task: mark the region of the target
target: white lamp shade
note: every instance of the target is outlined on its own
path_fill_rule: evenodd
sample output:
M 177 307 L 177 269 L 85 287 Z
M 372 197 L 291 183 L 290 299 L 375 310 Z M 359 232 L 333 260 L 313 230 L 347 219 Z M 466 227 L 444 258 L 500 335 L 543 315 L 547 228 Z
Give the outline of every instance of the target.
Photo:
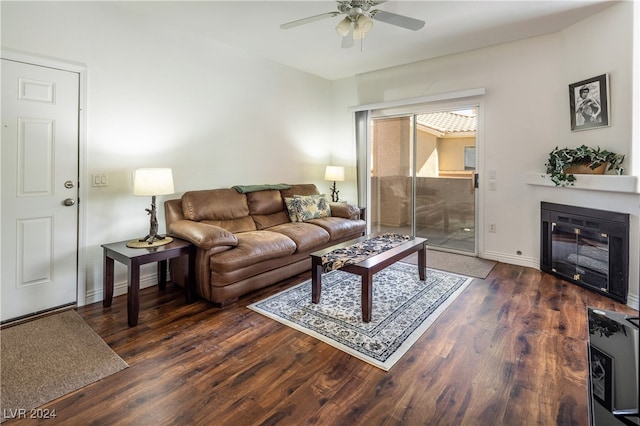
M 172 170 L 169 168 L 143 168 L 135 170 L 134 179 L 134 187 L 133 194 L 137 196 L 148 196 L 172 194 L 175 192 L 173 183 Z
M 324 179 L 328 181 L 344 181 L 344 167 L 340 166 L 327 166 L 326 168 L 325 175 Z

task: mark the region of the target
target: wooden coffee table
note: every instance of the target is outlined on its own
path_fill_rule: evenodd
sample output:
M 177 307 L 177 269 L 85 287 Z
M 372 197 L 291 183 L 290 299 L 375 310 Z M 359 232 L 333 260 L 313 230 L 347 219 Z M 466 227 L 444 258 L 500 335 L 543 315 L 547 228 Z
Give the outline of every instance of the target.
M 372 310 L 372 282 L 374 274 L 413 253 L 418 251 L 418 267 L 420 280 L 425 281 L 426 257 L 426 245 L 427 239 L 418 237 L 413 238 L 393 248 L 371 256 L 366 259 L 354 264 L 346 265 L 338 269 L 351 273 L 360 275 L 362 280 L 361 295 L 362 317 L 364 322 L 370 322 Z M 334 250 L 347 247 L 366 240 L 374 236 L 367 236 L 352 240 L 317 251 L 311 254 L 312 264 L 312 303 L 319 303 L 321 294 L 321 278 L 323 269 L 322 256 Z

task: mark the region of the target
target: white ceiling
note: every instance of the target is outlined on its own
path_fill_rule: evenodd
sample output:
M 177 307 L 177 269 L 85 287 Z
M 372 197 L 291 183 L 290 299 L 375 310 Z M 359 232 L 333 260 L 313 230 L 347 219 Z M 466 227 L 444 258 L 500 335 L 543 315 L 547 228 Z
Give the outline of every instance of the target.
M 336 1 L 237 1 L 169 1 L 117 2 L 113 4 L 169 25 L 173 25 L 288 66 L 331 80 L 347 77 L 375 70 L 559 31 L 614 4 L 610 1 L 562 1 L 558 0 L 518 1 L 388 1 L 375 8 L 427 21 L 424 28 L 415 32 L 377 21 L 364 40 L 362 50 L 358 41 L 349 49 L 341 49 L 341 37 L 334 29 L 342 17 L 338 16 L 317 21 L 295 28 L 284 30 L 279 28 L 280 24 L 336 10 Z

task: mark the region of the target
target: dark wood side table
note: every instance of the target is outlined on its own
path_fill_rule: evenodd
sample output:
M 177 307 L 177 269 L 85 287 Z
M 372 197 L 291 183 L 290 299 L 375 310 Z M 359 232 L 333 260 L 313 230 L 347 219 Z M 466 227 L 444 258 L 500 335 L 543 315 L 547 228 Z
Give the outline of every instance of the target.
M 140 269 L 141 265 L 154 262 L 158 262 L 158 285 L 160 289 L 166 288 L 167 270 L 167 260 L 184 256 L 188 256 L 188 276 L 185 288 L 187 303 L 195 301 L 195 282 L 194 278 L 196 247 L 190 243 L 175 237 L 171 243 L 157 247 L 145 248 L 130 248 L 126 246 L 128 241 L 124 241 L 102 245 L 104 253 L 103 263 L 104 267 L 104 277 L 103 281 L 104 295 L 103 306 L 108 308 L 112 304 L 114 285 L 114 259 L 127 266 L 128 272 L 128 293 L 127 297 L 128 317 L 128 324 L 132 327 L 137 325 L 139 312 Z

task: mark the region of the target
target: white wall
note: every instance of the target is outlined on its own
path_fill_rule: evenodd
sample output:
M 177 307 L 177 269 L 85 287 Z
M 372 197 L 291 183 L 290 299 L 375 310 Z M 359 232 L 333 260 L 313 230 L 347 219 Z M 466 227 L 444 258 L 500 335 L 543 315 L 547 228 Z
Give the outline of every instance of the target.
M 102 299 L 102 244 L 144 236 L 148 232 L 149 222 L 145 210 L 151 199 L 132 197 L 132 171 L 140 167 L 173 167 L 177 197 L 185 190 L 226 187 L 238 184 L 312 182 L 323 188 L 324 167 L 331 158 L 331 135 L 332 111 L 330 82 L 247 54 L 242 51 L 184 32 L 156 25 L 119 7 L 116 2 L 2 2 L 2 47 L 86 64 L 87 70 L 87 120 L 86 157 L 87 173 L 108 173 L 109 187 L 87 188 L 86 211 L 86 303 Z M 116 294 L 121 293 L 126 282 L 125 269 L 116 263 Z M 158 197 L 159 219 L 163 224 L 162 201 L 168 197 Z M 143 273 L 152 277 L 154 269 L 151 265 Z
M 358 191 L 356 183 L 356 155 L 354 121 L 353 113 L 349 111 L 348 107 L 357 104 L 357 85 L 354 78 L 337 80 L 332 82 L 332 105 L 333 113 L 332 118 L 331 153 L 331 162 L 337 165 L 345 167 L 345 182 L 336 184 L 340 192 L 339 196 L 341 200 L 345 200 L 352 204 L 357 204 L 358 196 Z
M 348 106 L 485 87 L 482 171 L 497 170 L 497 192 L 480 191 L 484 222 L 496 222 L 498 233 L 488 234 L 481 224 L 482 256 L 537 268 L 538 260 L 539 201 L 562 201 L 599 208 L 609 207 L 632 213 L 631 296 L 638 300 L 639 196 L 539 187 L 526 184 L 526 171 L 543 171 L 547 153 L 556 145 L 598 144 L 633 156 L 637 168 L 638 142 L 633 146 L 631 89 L 632 81 L 633 2 L 620 3 L 563 32 L 329 82 L 246 54 L 242 51 L 181 31 L 157 25 L 119 7 L 116 2 L 2 2 L 2 47 L 83 63 L 88 68 L 87 173 L 108 173 L 110 181 L 107 188 L 87 188 L 86 248 L 87 252 L 86 289 L 88 302 L 102 299 L 102 259 L 100 244 L 145 235 L 149 227 L 145 210 L 150 200 L 131 196 L 131 173 L 136 167 L 173 167 L 177 194 L 190 189 L 226 187 L 236 184 L 287 182 L 313 182 L 326 192 L 329 183 L 322 180 L 325 164 L 345 165 L 349 181 L 338 185 L 343 199 L 356 200 L 353 116 Z M 568 84 L 607 72 L 611 74 L 612 127 L 574 133 L 569 130 Z M 120 266 L 115 280 L 122 285 L 126 279 Z
M 480 160 L 481 187 L 480 206 L 484 223 L 480 223 L 480 256 L 515 264 L 539 267 L 539 222 L 540 201 L 560 202 L 595 208 L 615 210 L 631 214 L 630 291 L 631 303 L 637 307 L 639 272 L 639 232 L 640 200 L 639 195 L 540 187 L 527 184 L 527 172 L 543 172 L 547 155 L 556 145 L 573 147 L 582 144 L 607 148 L 627 155 L 627 174 L 639 175 L 640 171 L 630 167 L 637 164 L 638 147 L 633 144 L 632 122 L 633 2 L 621 2 L 559 33 L 524 40 L 360 75 L 354 80 L 358 86 L 358 104 L 366 104 L 419 97 L 476 88 L 486 88 L 486 94 L 483 98 L 483 128 L 479 142 L 483 156 Z M 570 132 L 568 84 L 609 72 L 612 116 L 610 127 L 579 132 Z M 487 191 L 486 177 L 490 169 L 497 170 L 497 191 Z M 486 223 L 497 223 L 497 233 L 487 233 Z

